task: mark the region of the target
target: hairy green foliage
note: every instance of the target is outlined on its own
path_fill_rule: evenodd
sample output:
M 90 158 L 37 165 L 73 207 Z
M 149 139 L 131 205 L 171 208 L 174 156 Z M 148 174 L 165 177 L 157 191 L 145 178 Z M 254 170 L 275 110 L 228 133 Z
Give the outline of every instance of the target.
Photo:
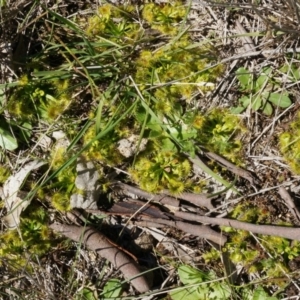
M 143 18 L 149 23 L 152 29 L 157 30 L 164 34 L 171 35 L 176 35 L 178 32 L 178 25 L 185 17 L 187 13 L 186 9 L 181 1 L 168 1 L 170 2 L 161 6 L 154 3 L 149 3 L 145 4 L 142 13 Z
M 202 146 L 213 152 L 217 153 L 227 158 L 231 161 L 240 164 L 242 163 L 241 158 L 242 145 L 241 141 L 242 133 L 246 131 L 240 119 L 232 114 L 228 110 L 222 109 L 215 109 L 204 116 L 200 115 L 196 115 L 193 120 L 193 125 L 197 130 L 197 140 L 201 146 Z
M 46 210 L 33 204 L 31 204 L 24 213 L 21 218 L 20 226 L 19 230 L 10 230 L 5 232 L 0 235 L 0 264 L 1 262 L 1 258 L 9 260 L 11 266 L 18 269 L 27 266 L 27 261 L 24 254 L 32 255 L 32 257 L 41 256 L 48 252 L 55 242 L 47 224 L 48 219 Z
M 143 155 L 137 159 L 136 164 L 129 171 L 134 181 L 143 189 L 150 192 L 158 192 L 164 189 L 168 189 L 172 194 L 179 194 L 185 190 L 188 186 L 188 177 L 190 174 L 191 167 L 189 161 L 180 156 L 175 152 L 158 150 L 147 157 Z
M 285 285 L 288 280 L 284 273 L 289 272 L 288 262 L 296 257 L 300 256 L 300 243 L 296 241 L 293 242 L 292 247 L 289 240 L 279 237 L 262 235 L 258 235 L 258 239 L 261 246 L 257 245 L 257 243 L 249 232 L 238 230 L 231 228 L 223 228 L 223 230 L 230 233 L 230 241 L 225 246 L 223 250 L 228 252 L 232 261 L 243 265 L 247 269 L 249 273 L 262 272 L 269 277 L 268 284 L 272 284 L 273 278 L 277 286 L 281 287 Z M 258 207 L 251 202 L 245 202 L 237 205 L 231 214 L 231 217 L 238 220 L 257 224 L 261 223 L 268 224 L 271 220 L 271 214 L 267 209 Z
M 300 132 L 300 113 L 298 113 L 294 120 L 290 125 L 288 131 L 284 132 L 279 135 L 279 144 L 280 150 L 288 164 L 289 164 L 293 172 L 297 173 L 295 174 L 300 174 L 300 138 L 299 140 Z
M 69 106 L 71 99 L 68 91 L 69 83 L 67 80 L 58 80 L 36 81 L 30 78 L 26 75 L 23 75 L 19 80 L 19 86 L 15 88 L 9 100 L 7 107 L 9 113 L 21 121 L 35 121 L 40 118 L 50 121 L 54 120 Z

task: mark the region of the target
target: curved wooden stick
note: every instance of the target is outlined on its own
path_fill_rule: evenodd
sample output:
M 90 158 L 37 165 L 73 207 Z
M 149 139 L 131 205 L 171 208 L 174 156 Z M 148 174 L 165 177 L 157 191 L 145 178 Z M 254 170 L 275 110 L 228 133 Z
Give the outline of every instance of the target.
M 50 229 L 51 228 L 56 231 L 77 242 L 81 242 L 85 244 L 89 249 L 96 251 L 99 255 L 108 260 L 113 264 L 115 268 L 119 269 L 123 274 L 126 280 L 129 280 L 135 288 L 135 289 L 141 293 L 147 292 L 150 288 L 149 284 L 146 279 L 146 277 L 140 274 L 139 266 L 129 257 L 108 241 L 106 237 L 91 227 L 81 227 L 62 224 L 55 223 L 50 225 Z

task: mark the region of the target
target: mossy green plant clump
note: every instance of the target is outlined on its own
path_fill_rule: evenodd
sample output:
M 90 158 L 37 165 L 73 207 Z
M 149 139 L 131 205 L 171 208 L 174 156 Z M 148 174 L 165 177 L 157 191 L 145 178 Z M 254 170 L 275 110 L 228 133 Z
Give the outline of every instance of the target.
M 284 132 L 279 135 L 279 144 L 280 150 L 284 157 L 284 158 L 287 162 L 291 168 L 293 172 L 297 173 L 295 174 L 300 174 L 300 113 L 298 113 L 295 118 L 293 122 L 292 121 L 290 125 L 288 131 Z
M 149 3 L 145 4 L 143 8 L 142 13 L 143 18 L 147 21 L 152 29 L 160 31 L 162 34 L 171 35 L 176 35 L 178 32 L 178 26 L 183 20 L 186 16 L 188 12 L 186 7 L 183 5 L 182 1 L 169 1 L 168 3 L 164 3 L 159 5 L 155 3 Z
M 287 283 L 288 279 L 285 274 L 289 272 L 288 262 L 300 255 L 300 242 L 296 241 L 291 242 L 287 239 L 281 237 L 262 235 L 257 235 L 260 245 L 257 242 L 249 232 L 226 227 L 223 230 L 230 233 L 230 241 L 224 246 L 223 251 L 226 251 L 229 255 L 233 263 L 242 264 L 249 273 L 261 272 L 269 277 L 268 284 L 276 283 L 277 286 L 282 287 Z M 255 206 L 252 202 L 248 201 L 237 205 L 231 214 L 232 218 L 242 221 L 257 224 L 269 224 L 271 221 L 271 215 L 268 209 Z
M 6 259 L 10 262 L 10 266 L 15 269 L 20 269 L 25 267 L 29 267 L 25 254 L 30 255 L 34 258 L 39 257 L 47 253 L 52 246 L 54 242 L 52 234 L 47 224 L 48 218 L 48 212 L 43 208 L 33 204 L 31 204 L 22 215 L 19 229 L 9 230 L 0 235 L 0 265 L 1 263 L 1 258 Z
M 214 89 L 216 80 L 222 75 L 224 70 L 221 64 L 211 67 L 208 66 L 217 60 L 213 54 L 214 50 L 210 47 L 205 45 L 196 47 L 192 47 L 192 43 L 189 37 L 185 35 L 179 40 L 174 43 L 171 43 L 157 50 L 144 50 L 140 52 L 140 55 L 136 62 L 137 69 L 135 77 L 136 82 L 140 84 L 140 89 L 146 89 L 152 86 L 156 86 L 154 94 L 158 111 L 162 102 L 165 108 L 169 102 L 168 110 L 160 109 L 165 113 L 171 111 L 173 105 L 180 100 L 185 100 L 188 104 L 195 93 L 205 93 Z
M 47 199 L 51 199 L 51 205 L 57 210 L 63 212 L 69 211 L 71 209 L 70 204 L 70 198 L 72 194 L 76 189 L 75 185 L 76 175 L 76 161 L 64 167 L 64 164 L 72 157 L 72 153 L 67 153 L 65 146 L 59 146 L 55 147 L 51 150 L 49 164 L 53 173 L 61 169 L 59 173 L 45 186 L 38 190 L 38 195 L 42 201 L 47 194 Z
M 69 85 L 69 80 L 54 80 L 38 81 L 33 79 L 26 75 L 22 75 L 19 80 L 19 84 L 15 89 L 9 99 L 7 107 L 8 112 L 18 120 L 23 121 L 35 121 L 40 118 L 50 122 L 54 120 L 67 109 L 71 102 L 71 98 L 68 91 Z
M 92 143 L 88 149 L 84 154 L 87 160 L 98 161 L 108 164 L 112 166 L 115 166 L 121 163 L 124 158 L 117 149 L 117 144 L 119 140 L 123 137 L 122 132 L 118 132 L 117 128 L 109 133 L 103 138 L 97 140 Z M 84 145 L 88 144 L 95 138 L 96 134 L 96 128 L 97 127 L 93 126 L 88 129 L 86 134 L 84 136 Z
M 189 181 L 188 179 L 190 174 L 191 168 L 189 161 L 180 156 L 178 153 L 170 151 L 154 151 L 150 156 L 140 156 L 134 166 L 129 171 L 134 181 L 143 189 L 149 192 L 158 192 L 167 189 L 173 194 L 179 194 L 189 187 Z
M 197 142 L 206 149 L 225 157 L 231 161 L 239 165 L 243 165 L 242 158 L 242 144 L 241 139 L 243 134 L 246 130 L 240 118 L 232 114 L 228 110 L 216 108 L 204 115 L 198 114 L 192 118 L 192 124 L 195 129 L 197 129 Z
M 96 38 L 96 39 L 100 37 L 108 39 L 110 41 L 116 42 L 120 44 L 131 44 L 136 41 L 137 38 L 140 37 L 141 32 L 141 28 L 139 24 L 134 21 L 134 15 L 135 7 L 130 5 L 125 5 L 115 6 L 111 4 L 104 4 L 99 7 L 95 15 L 88 19 L 88 24 L 85 28 L 85 31 L 89 37 Z

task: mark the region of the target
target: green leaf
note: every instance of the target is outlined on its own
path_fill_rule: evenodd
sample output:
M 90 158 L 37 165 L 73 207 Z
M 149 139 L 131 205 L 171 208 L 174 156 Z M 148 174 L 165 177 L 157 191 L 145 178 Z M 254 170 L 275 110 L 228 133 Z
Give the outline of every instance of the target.
M 246 96 L 242 96 L 239 100 L 239 101 L 242 105 L 244 108 L 248 107 L 248 106 L 250 103 L 251 102 L 250 97 Z
M 3 128 L 0 128 L 0 145 L 3 149 L 11 151 L 16 149 L 17 147 L 18 149 L 18 143 L 17 141 L 11 133 L 7 130 Z
M 251 82 L 253 79 L 251 73 L 246 69 L 242 67 L 236 71 L 236 76 L 242 87 L 246 89 L 251 89 Z
M 258 286 L 255 290 L 255 291 L 253 295 L 253 300 L 279 300 L 275 297 L 270 297 L 261 286 Z
M 262 98 L 259 96 L 258 96 L 254 98 L 252 105 L 251 104 L 252 109 L 256 111 L 260 109 L 262 105 Z
M 285 108 L 289 107 L 292 103 L 287 93 L 271 93 L 269 96 L 268 100 L 273 103 L 273 104 L 278 106 L 282 108 Z
M 211 284 L 210 287 L 213 291 L 210 294 L 210 299 L 221 300 L 226 299 L 230 299 L 231 291 L 229 285 L 224 282 L 215 282 Z
M 257 79 L 255 83 L 255 89 L 258 90 L 266 84 L 266 80 L 267 82 L 270 78 L 270 75 L 272 71 L 273 70 L 269 67 L 265 68 L 263 68 L 261 72 L 263 73 L 257 78 Z
M 83 288 L 77 295 L 76 293 L 76 298 L 74 299 L 83 300 L 97 300 L 97 299 L 94 295 L 93 291 L 91 289 L 84 287 L 86 288 Z
M 268 102 L 267 101 L 263 109 L 263 113 L 269 116 L 272 115 L 273 111 L 272 105 Z
M 181 265 L 178 269 L 178 273 L 180 280 L 183 284 L 193 284 L 202 282 L 206 279 L 208 279 L 206 274 L 201 272 L 198 270 L 187 265 Z
M 24 141 L 27 143 L 31 140 L 30 139 L 32 132 L 32 124 L 27 122 L 22 122 L 22 123 L 14 121 L 15 120 L 10 120 L 9 123 L 13 128 L 13 131 L 16 135 L 19 140 Z
M 199 300 L 203 299 L 203 300 L 207 299 L 205 297 L 207 296 L 209 292 L 208 288 L 204 288 L 203 290 L 199 290 L 199 287 L 193 287 L 189 288 L 186 288 L 178 290 L 172 291 L 171 290 L 170 295 L 171 299 L 176 300 L 195 300 L 195 299 Z
M 245 107 L 237 106 L 239 107 L 234 107 L 230 109 L 230 112 L 233 114 L 239 114 L 243 112 L 243 110 L 244 112 L 246 108 Z
M 291 72 L 293 77 L 293 81 L 295 82 L 299 80 L 300 78 L 300 68 L 292 67 Z
M 122 287 L 121 283 L 119 279 L 113 279 L 115 278 L 108 280 L 103 289 L 103 297 L 108 298 L 115 298 L 119 297 L 122 291 Z

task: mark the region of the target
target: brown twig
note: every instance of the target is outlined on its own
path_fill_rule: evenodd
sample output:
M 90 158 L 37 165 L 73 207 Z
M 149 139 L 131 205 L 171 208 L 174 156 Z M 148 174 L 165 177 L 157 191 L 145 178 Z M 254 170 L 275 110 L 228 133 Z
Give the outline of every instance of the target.
M 278 192 L 282 198 L 285 202 L 291 212 L 294 216 L 295 217 L 299 220 L 300 220 L 300 213 L 294 202 L 292 198 L 288 192 L 284 187 L 279 187 Z
M 185 212 L 174 212 L 175 216 L 191 221 L 194 221 L 209 224 L 224 226 L 232 227 L 232 228 L 244 230 L 259 234 L 262 234 L 274 236 L 278 236 L 293 240 L 297 240 L 300 241 L 300 228 L 285 227 L 281 226 L 271 225 L 261 225 L 248 223 L 230 219 L 222 218 L 215 218 L 197 215 Z
M 137 291 L 141 293 L 147 292 L 150 288 L 145 276 L 139 274 L 142 272 L 139 269 L 139 267 L 134 260 L 133 260 L 111 243 L 108 240 L 105 236 L 91 227 L 81 227 L 55 223 L 50 225 L 50 229 L 51 228 L 56 231 L 77 242 L 81 242 L 85 244 L 89 249 L 96 251 L 99 255 L 108 260 L 113 264 L 115 268 L 119 269 L 123 274 L 126 280 L 130 281 Z
M 160 202 L 162 204 L 170 205 L 176 207 L 180 206 L 179 205 L 179 201 L 176 199 L 167 195 L 163 194 L 157 195 L 149 193 L 140 189 L 139 188 L 128 185 L 121 182 L 116 182 L 114 185 L 119 187 L 126 192 L 129 193 L 135 194 L 135 195 L 148 200 L 152 200 L 156 202 Z
M 143 219 L 143 225 L 147 227 L 159 227 L 157 226 L 152 226 L 156 224 L 159 225 L 163 224 L 164 225 L 170 226 L 202 238 L 205 238 L 218 244 L 219 245 L 223 246 L 226 242 L 227 240 L 226 236 L 222 235 L 222 234 L 215 231 L 209 227 L 204 225 L 200 225 L 190 224 L 185 222 L 179 221 L 171 221 L 171 220 L 147 218 L 148 219 Z
M 204 193 L 200 194 L 196 194 L 184 192 L 185 193 L 181 193 L 178 197 L 179 198 L 200 207 L 205 207 L 210 210 L 216 209 L 215 208 L 212 203 L 212 199 L 214 198 L 209 198 L 209 195 Z
M 228 170 L 237 175 L 249 181 L 251 185 L 254 185 L 254 178 L 252 174 L 248 171 L 238 167 L 233 164 L 222 157 L 216 154 L 211 152 L 206 152 L 205 155 L 214 160 L 225 166 Z

